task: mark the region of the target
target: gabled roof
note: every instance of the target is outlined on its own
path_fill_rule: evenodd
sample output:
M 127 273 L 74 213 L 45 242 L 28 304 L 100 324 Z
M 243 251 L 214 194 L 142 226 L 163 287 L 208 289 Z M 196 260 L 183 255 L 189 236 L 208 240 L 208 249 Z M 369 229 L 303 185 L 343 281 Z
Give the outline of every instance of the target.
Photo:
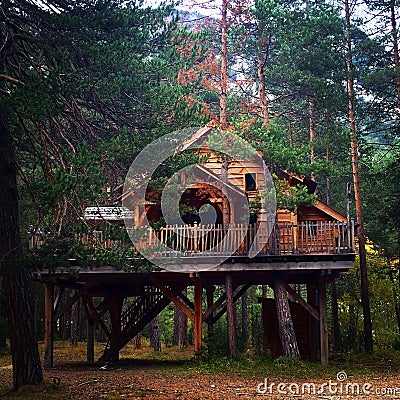
M 242 196 L 245 196 L 245 192 L 235 185 L 233 184 L 229 181 L 223 181 L 220 176 L 215 173 L 210 169 L 206 167 L 203 165 L 199 164 L 194 167 L 193 170 L 196 170 L 204 176 L 208 178 L 208 182 L 201 182 L 204 183 L 208 183 L 213 185 L 220 189 L 223 187 Z
M 186 150 L 192 145 L 198 141 L 203 138 L 205 139 L 209 133 L 213 131 L 216 127 L 215 123 L 212 120 L 211 122 L 206 125 L 206 126 L 199 129 L 189 138 L 184 141 L 182 147 L 179 148 L 180 153 L 181 152 Z
M 314 207 L 315 207 L 331 217 L 338 221 L 347 223 L 347 218 L 326 204 L 319 200 L 318 199 L 314 205 Z

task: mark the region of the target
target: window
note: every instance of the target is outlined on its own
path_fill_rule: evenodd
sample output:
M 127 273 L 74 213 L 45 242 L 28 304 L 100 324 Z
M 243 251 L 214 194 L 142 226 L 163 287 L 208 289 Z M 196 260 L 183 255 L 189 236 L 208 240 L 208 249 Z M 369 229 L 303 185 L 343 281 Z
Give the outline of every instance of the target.
M 248 173 L 246 174 L 245 175 L 245 191 L 255 191 L 256 189 L 256 174 L 254 173 Z

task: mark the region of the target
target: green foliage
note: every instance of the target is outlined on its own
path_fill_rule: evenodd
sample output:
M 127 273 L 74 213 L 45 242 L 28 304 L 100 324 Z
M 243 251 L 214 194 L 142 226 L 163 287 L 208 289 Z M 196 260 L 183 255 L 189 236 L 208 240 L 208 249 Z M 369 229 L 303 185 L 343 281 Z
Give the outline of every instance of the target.
M 295 212 L 297 211 L 297 207 L 301 205 L 305 205 L 310 206 L 314 204 L 316 200 L 316 195 L 307 192 L 307 187 L 300 184 L 296 186 L 290 186 L 286 180 L 281 180 L 275 175 L 273 176 L 276 190 L 276 197 L 277 207 Z
M 393 349 L 398 346 L 399 336 L 395 311 L 395 289 L 390 277 L 390 269 L 385 259 L 378 254 L 368 253 L 369 283 L 372 319 L 374 330 L 374 341 L 378 349 Z M 363 333 L 362 310 L 360 298 L 360 275 L 358 262 L 356 268 L 352 269 L 338 281 L 339 307 L 339 316 L 342 332 L 342 346 L 345 351 L 361 351 Z

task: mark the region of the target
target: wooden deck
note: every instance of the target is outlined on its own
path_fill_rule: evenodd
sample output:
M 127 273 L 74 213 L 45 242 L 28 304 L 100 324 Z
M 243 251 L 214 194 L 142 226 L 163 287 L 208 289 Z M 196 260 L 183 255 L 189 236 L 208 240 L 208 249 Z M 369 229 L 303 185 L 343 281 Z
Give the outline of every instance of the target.
M 171 271 L 187 272 L 216 271 L 267 270 L 289 270 L 298 269 L 302 270 L 333 269 L 347 270 L 353 266 L 355 255 L 354 232 L 354 222 L 348 224 L 336 221 L 320 222 L 306 221 L 296 224 L 284 223 L 272 225 L 272 232 L 268 237 L 266 227 L 261 224 L 246 226 L 241 224 L 224 227 L 220 225 L 199 225 L 167 226 L 158 230 L 148 227 L 137 228 L 136 238 L 141 238 L 134 243 L 137 250 L 156 265 Z M 96 230 L 88 234 L 80 234 L 76 239 L 89 246 L 93 246 L 96 253 L 96 248 L 113 249 L 132 247 L 132 242 L 126 237 L 121 239 L 121 231 L 115 236 L 115 230 L 107 230 L 106 225 L 103 230 Z M 133 258 L 132 263 L 134 272 L 135 261 Z M 119 227 L 125 232 L 125 227 Z
M 336 221 L 322 222 L 306 221 L 295 224 L 286 223 L 273 226 L 271 233 L 268 237 L 266 226 L 256 225 L 247 226 L 240 224 L 223 227 L 222 225 L 166 226 L 157 231 L 151 228 L 147 229 L 145 238 L 141 240 L 139 246 L 140 250 L 150 250 L 162 257 L 187 256 L 200 257 L 215 257 L 228 255 L 243 256 L 252 256 L 251 250 L 259 256 L 272 255 L 330 254 L 337 254 L 354 253 L 354 223 L 348 224 Z

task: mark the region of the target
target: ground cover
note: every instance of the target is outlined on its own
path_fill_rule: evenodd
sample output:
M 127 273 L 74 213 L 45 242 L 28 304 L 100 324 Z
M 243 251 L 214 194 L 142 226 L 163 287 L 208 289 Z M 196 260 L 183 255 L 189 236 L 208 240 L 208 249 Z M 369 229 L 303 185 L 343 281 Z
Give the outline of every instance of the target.
M 46 383 L 35 387 L 25 387 L 15 394 L 9 391 L 12 377 L 11 359 L 8 353 L 0 357 L 0 398 L 14 400 L 31 400 L 35 399 L 58 400 L 89 400 L 180 399 L 252 399 L 256 398 L 281 399 L 393 399 L 400 398 L 400 352 L 388 352 L 370 356 L 339 355 L 332 359 L 329 366 L 325 367 L 313 363 L 293 361 L 285 358 L 274 360 L 266 360 L 249 353 L 236 360 L 229 360 L 223 357 L 212 359 L 205 357 L 200 361 L 194 360 L 192 349 L 165 348 L 161 353 L 154 352 L 145 344 L 141 350 L 134 350 L 130 345 L 121 351 L 121 362 L 115 365 L 97 365 L 88 366 L 85 362 L 85 344 L 72 348 L 65 342 L 57 342 L 55 348 L 55 367 L 45 370 Z M 101 344 L 95 349 L 98 356 L 101 352 Z

